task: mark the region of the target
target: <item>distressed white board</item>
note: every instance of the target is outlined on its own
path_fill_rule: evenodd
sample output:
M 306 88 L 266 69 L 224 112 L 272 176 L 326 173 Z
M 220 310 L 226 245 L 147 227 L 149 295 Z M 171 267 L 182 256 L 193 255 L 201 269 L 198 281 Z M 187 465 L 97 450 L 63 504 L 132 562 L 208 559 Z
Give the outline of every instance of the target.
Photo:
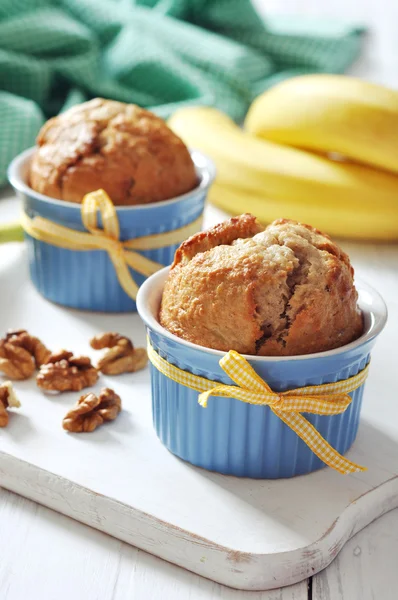
M 312 582 L 312 600 L 373 600 L 377 599 L 390 600 L 396 600 L 398 584 L 397 556 L 398 538 L 398 510 L 393 510 L 361 531 L 348 542 L 328 568 L 315 575 Z
M 20 600 L 31 598 L 34 589 L 33 600 L 237 600 L 308 600 L 307 581 L 279 589 L 260 592 L 245 592 L 225 587 L 187 571 L 131 546 L 126 544 L 5 490 L 0 490 L 0 553 L 2 557 L 0 564 L 0 599 L 5 600 Z
M 148 370 L 116 378 L 102 378 L 96 389 L 108 384 L 122 396 L 125 409 L 116 421 L 91 434 L 69 435 L 61 429 L 62 418 L 78 395 L 46 396 L 36 389 L 33 380 L 16 384 L 23 406 L 12 414 L 9 426 L 0 431 L 0 485 L 212 580 L 240 589 L 263 590 L 289 585 L 302 580 L 326 567 L 350 537 L 374 519 L 398 505 L 398 407 L 393 387 L 397 365 L 395 354 L 398 318 L 397 248 L 351 245 L 349 249 L 362 277 L 380 290 L 390 307 L 390 322 L 375 349 L 364 402 L 363 418 L 357 442 L 349 454 L 350 458 L 369 467 L 367 473 L 343 476 L 329 469 L 291 480 L 259 481 L 222 476 L 192 467 L 171 455 L 158 441 L 152 429 Z M 130 335 L 138 346 L 144 344 L 145 334 L 138 315 L 102 315 L 65 309 L 43 300 L 29 282 L 23 246 L 0 247 L 0 332 L 10 327 L 24 327 L 39 335 L 52 348 L 64 347 L 95 356 L 88 346 L 89 337 L 100 331 L 115 330 Z M 208 223 L 218 218 L 217 212 L 208 213 Z

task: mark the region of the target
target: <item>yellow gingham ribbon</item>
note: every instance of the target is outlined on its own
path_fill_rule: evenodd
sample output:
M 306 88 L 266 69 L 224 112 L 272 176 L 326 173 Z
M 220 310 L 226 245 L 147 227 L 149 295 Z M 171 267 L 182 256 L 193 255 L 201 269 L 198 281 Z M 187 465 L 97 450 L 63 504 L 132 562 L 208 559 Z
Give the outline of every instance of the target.
M 85 251 L 90 250 L 103 250 L 107 252 L 114 266 L 120 285 L 131 298 L 135 299 L 139 288 L 132 277 L 128 267 L 132 267 L 136 271 L 146 276 L 153 274 L 164 266 L 141 255 L 136 250 L 156 249 L 171 245 L 178 244 L 194 233 L 200 228 L 201 218 L 197 219 L 188 225 L 172 231 L 158 234 L 149 235 L 125 241 L 120 241 L 120 231 L 118 218 L 114 205 L 104 190 L 100 189 L 86 195 L 83 199 L 81 207 L 82 221 L 88 232 L 80 232 L 57 224 L 49 220 L 37 216 L 32 219 L 23 212 L 21 218 L 21 225 L 28 234 L 36 239 L 65 249 Z M 103 230 L 98 228 L 98 212 L 102 215 Z
M 308 420 L 299 413 L 304 412 L 321 415 L 333 415 L 343 413 L 353 400 L 348 394 L 362 385 L 368 375 L 369 365 L 356 375 L 344 380 L 326 384 L 303 387 L 279 393 L 273 391 L 270 387 L 254 370 L 245 358 L 235 351 L 229 351 L 219 362 L 220 366 L 237 385 L 227 385 L 194 375 L 171 364 L 161 357 L 148 342 L 148 355 L 151 362 L 159 371 L 172 380 L 199 392 L 198 402 L 202 407 L 206 407 L 209 396 L 217 396 L 234 398 L 247 403 L 258 405 L 266 405 L 307 444 L 314 453 L 327 465 L 343 474 L 365 471 L 365 468 L 350 461 L 340 454 L 328 443 Z

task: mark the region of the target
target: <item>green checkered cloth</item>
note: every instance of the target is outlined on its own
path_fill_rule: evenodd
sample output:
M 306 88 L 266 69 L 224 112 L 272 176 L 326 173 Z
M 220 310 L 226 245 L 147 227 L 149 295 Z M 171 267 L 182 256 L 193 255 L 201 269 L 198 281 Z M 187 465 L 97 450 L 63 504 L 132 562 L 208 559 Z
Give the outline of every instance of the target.
M 343 72 L 357 56 L 360 48 L 362 30 L 337 23 L 306 21 L 302 19 L 261 19 L 247 0 L 0 0 L 0 184 L 6 183 L 6 168 L 14 156 L 34 143 L 37 132 L 46 119 L 75 104 L 97 96 L 135 103 L 153 110 L 165 118 L 181 105 L 201 104 L 214 105 L 240 122 L 254 97 L 278 80 L 294 75 L 312 72 Z

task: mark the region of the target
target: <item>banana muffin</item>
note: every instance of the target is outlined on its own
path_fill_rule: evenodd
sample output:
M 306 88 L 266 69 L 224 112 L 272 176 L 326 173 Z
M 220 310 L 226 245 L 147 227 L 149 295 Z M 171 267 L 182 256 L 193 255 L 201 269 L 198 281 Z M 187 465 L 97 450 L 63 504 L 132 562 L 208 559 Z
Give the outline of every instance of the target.
M 50 197 L 71 202 L 80 203 L 86 193 L 102 188 L 107 192 L 115 205 L 134 205 L 161 201 L 181 195 L 193 189 L 198 184 L 194 165 L 187 147 L 168 127 L 164 121 L 152 113 L 135 105 L 97 98 L 91 101 L 81 104 L 49 120 L 42 128 L 37 139 L 38 148 L 30 166 L 29 183 L 34 190 Z
M 311 226 L 285 219 L 278 219 L 264 229 L 252 215 L 246 214 L 226 221 L 207 231 L 196 234 L 183 243 L 177 251 L 164 289 L 160 312 L 160 322 L 167 330 L 184 339 L 202 346 L 223 351 L 233 350 L 250 355 L 273 356 L 296 355 L 325 351 L 347 344 L 360 336 L 363 329 L 363 319 L 357 304 L 358 295 L 353 282 L 353 270 L 348 257 L 329 237 Z

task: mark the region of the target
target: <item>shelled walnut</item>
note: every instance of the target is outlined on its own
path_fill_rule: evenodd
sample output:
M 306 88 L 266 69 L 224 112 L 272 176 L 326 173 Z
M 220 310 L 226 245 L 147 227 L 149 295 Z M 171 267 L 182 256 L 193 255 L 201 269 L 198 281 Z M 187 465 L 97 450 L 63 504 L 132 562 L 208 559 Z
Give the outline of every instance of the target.
M 81 397 L 75 407 L 69 411 L 63 420 L 63 428 L 68 431 L 77 433 L 82 432 L 92 432 L 106 421 L 110 421 L 114 420 L 122 409 L 121 399 L 112 389 L 104 388 L 97 397 L 94 393 L 85 394 Z
M 16 395 L 11 382 L 9 381 L 0 384 L 0 427 L 6 427 L 8 423 L 9 417 L 7 409 L 11 407 L 19 408 L 21 405 Z
M 84 388 L 93 386 L 98 379 L 98 371 L 93 366 L 89 358 L 82 356 L 74 356 L 72 352 L 61 350 L 60 352 L 51 354 L 45 364 L 41 366 L 40 370 L 37 376 L 37 385 L 41 388 L 50 391 L 56 391 L 60 392 L 69 391 L 79 391 Z
M 117 333 L 109 332 L 100 334 L 92 338 L 90 342 L 91 347 L 96 350 L 107 348 L 108 350 L 98 362 L 97 367 L 103 374 L 110 375 L 116 375 L 128 372 L 134 372 L 144 368 L 148 361 L 147 351 L 143 348 L 135 348 L 130 339 Z
M 38 338 L 31 335 L 25 330 L 10 330 L 3 339 L 0 340 L 0 371 L 12 380 L 22 380 L 27 379 L 33 375 L 34 371 L 46 362 L 51 353 L 46 347 Z

